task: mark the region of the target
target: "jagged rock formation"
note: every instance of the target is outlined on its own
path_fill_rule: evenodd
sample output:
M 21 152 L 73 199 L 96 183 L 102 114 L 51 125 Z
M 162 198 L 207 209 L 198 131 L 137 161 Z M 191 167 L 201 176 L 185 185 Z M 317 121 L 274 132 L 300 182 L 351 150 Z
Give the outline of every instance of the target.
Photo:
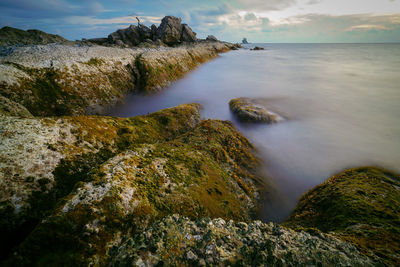
M 156 219 L 172 213 L 179 213 L 193 219 L 206 216 L 249 221 L 257 209 L 263 184 L 254 174 L 258 161 L 252 154 L 252 145 L 232 127 L 232 123 L 214 120 L 200 121 L 199 105 L 191 104 L 161 111 L 150 115 L 125 119 L 105 117 L 77 117 L 20 119 L 13 117 L 3 117 L 0 123 L 2 138 L 0 153 L 2 159 L 0 191 L 0 227 L 2 239 L 2 253 L 6 252 L 12 242 L 21 242 L 7 262 L 9 266 L 75 264 L 81 266 L 89 263 L 103 265 L 108 258 L 108 252 L 125 234 L 141 232 L 150 223 Z
M 400 255 L 400 175 L 387 170 L 371 167 L 362 167 L 348 170 L 331 177 L 327 181 L 311 190 L 302 196 L 295 210 L 285 225 L 294 228 L 316 228 L 324 232 L 331 232 L 341 239 L 352 243 L 368 256 L 379 259 L 387 266 L 398 266 Z
M 62 37 L 58 35 L 50 34 L 37 30 L 28 30 L 26 31 L 6 26 L 0 29 L 0 46 L 21 45 L 49 44 L 50 43 L 66 42 L 67 40 Z
M 111 43 L 119 45 L 137 46 L 138 45 L 146 40 L 152 40 L 154 36 L 153 37 L 151 29 L 141 24 L 137 25 L 139 26 L 131 25 L 125 29 L 120 29 L 115 32 L 110 34 L 108 37 L 108 41 Z
M 140 49 L 133 49 L 97 46 L 90 47 L 86 46 L 54 45 L 22 47 L 7 50 L 5 55 L 0 56 L 0 95 L 23 106 L 34 116 L 65 115 L 74 115 L 100 112 L 109 105 L 114 103 L 129 91 L 148 92 L 161 89 L 202 63 L 218 56 L 218 53 L 228 51 L 235 45 L 227 43 L 217 42 L 219 43 L 203 43 L 192 46 L 183 46 L 176 48 Z
M 267 110 L 262 106 L 248 98 L 244 98 L 240 98 L 232 99 L 229 103 L 230 108 L 233 113 L 237 116 L 240 121 L 247 122 L 259 122 L 271 124 L 272 123 L 276 123 L 282 120 L 282 117 L 272 112 Z
M 138 26 L 132 25 L 125 29 L 121 29 L 109 35 L 107 41 L 104 39 L 90 39 L 89 41 L 100 44 L 106 44 L 108 43 L 123 46 L 137 46 L 143 43 L 147 43 L 148 45 L 155 44 L 160 45 L 165 44 L 169 46 L 172 46 L 184 43 L 197 43 L 196 33 L 186 24 L 182 24 L 182 19 L 172 16 L 167 16 L 162 19 L 160 26 L 157 28 L 154 24 L 149 28 L 139 23 Z
M 248 224 L 241 222 L 226 221 L 222 219 L 216 219 L 212 220 L 208 218 L 193 221 L 178 215 L 173 215 L 158 221 L 138 235 L 130 237 L 123 237 L 122 242 L 110 251 L 109 266 L 116 266 L 157 266 L 161 264 L 169 266 L 304 266 L 374 266 L 373 262 L 367 257 L 360 254 L 354 246 L 349 243 L 343 242 L 332 236 L 316 232 L 310 233 L 301 231 L 297 232 L 273 223 L 266 224 L 259 221 L 254 221 Z

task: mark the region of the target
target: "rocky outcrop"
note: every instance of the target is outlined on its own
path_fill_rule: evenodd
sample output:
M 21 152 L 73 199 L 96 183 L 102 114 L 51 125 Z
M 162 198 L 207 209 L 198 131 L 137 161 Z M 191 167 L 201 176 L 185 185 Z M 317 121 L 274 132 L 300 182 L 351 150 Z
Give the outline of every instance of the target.
M 208 35 L 206 39 L 206 41 L 214 42 L 218 42 L 218 39 L 213 35 Z
M 200 121 L 199 106 L 191 103 L 149 115 L 125 119 L 105 117 L 77 117 L 21 119 L 6 116 L 0 123 L 2 138 L 0 153 L 3 162 L 0 169 L 1 181 L 0 222 L 2 253 L 14 242 L 21 242 L 7 262 L 11 266 L 19 265 L 77 264 L 81 266 L 91 263 L 103 265 L 108 258 L 108 252 L 125 234 L 141 232 L 150 222 L 172 213 L 179 213 L 193 219 L 206 216 L 249 221 L 257 209 L 261 191 L 265 186 L 254 174 L 259 161 L 252 154 L 252 145 L 234 129 L 231 123 L 213 120 Z
M 37 30 L 28 30 L 26 31 L 6 26 L 0 29 L 0 46 L 21 45 L 30 45 L 56 43 L 63 42 L 68 41 L 62 37 L 58 35 L 50 34 Z
M 332 233 L 342 240 L 352 243 L 364 254 L 383 262 L 387 266 L 398 266 L 400 255 L 399 249 L 400 245 L 400 204 L 400 175 L 387 170 L 373 167 L 360 167 L 362 168 L 349 169 L 331 177 L 327 181 L 311 190 L 302 196 L 296 208 L 285 225 L 296 229 L 315 228 L 321 231 Z
M 237 116 L 240 121 L 247 122 L 259 122 L 271 124 L 272 123 L 276 123 L 282 120 L 280 116 L 272 112 L 267 110 L 262 106 L 248 98 L 235 98 L 237 99 L 232 99 L 229 103 L 230 108 L 233 113 Z
M 171 16 L 167 16 L 162 19 L 160 26 L 158 28 L 154 25 L 149 28 L 139 23 L 138 26 L 132 25 L 125 29 L 120 29 L 108 36 L 108 42 L 104 42 L 104 39 L 90 39 L 89 41 L 102 45 L 113 44 L 121 46 L 134 47 L 146 43 L 149 45 L 153 43 L 157 45 L 164 44 L 172 46 L 184 43 L 196 43 L 197 41 L 196 33 L 186 24 L 182 24 L 182 20 L 179 18 Z
M 115 32 L 110 34 L 108 37 L 108 41 L 111 43 L 123 46 L 123 45 L 132 46 L 137 46 L 141 43 L 147 40 L 152 40 L 154 36 L 151 29 L 141 24 L 137 25 L 139 26 L 131 25 L 125 29 L 120 29 Z
M 263 223 L 259 221 L 254 221 L 248 224 L 243 222 L 226 221 L 222 219 L 212 219 L 207 218 L 194 221 L 178 215 L 173 215 L 156 222 L 150 227 L 144 230 L 140 235 L 122 238 L 122 242 L 110 251 L 109 266 L 130 266 L 137 265 L 155 266 L 162 264 L 169 266 L 292 266 L 374 266 L 373 262 L 367 257 L 360 254 L 354 246 L 349 243 L 341 241 L 332 236 L 316 232 L 310 233 L 301 231 L 297 232 L 273 223 Z
M 197 42 L 197 40 L 196 33 L 192 31 L 192 29 L 186 24 L 182 24 L 182 33 L 181 40 L 182 42 L 186 42 L 190 43 Z
M 173 45 L 179 43 L 181 40 L 183 27 L 181 23 L 181 19 L 176 17 L 171 16 L 167 16 L 163 18 L 161 23 L 157 30 L 157 38 L 169 45 Z
M 13 48 L 0 57 L 0 95 L 23 106 L 34 116 L 69 115 L 90 114 L 100 112 L 123 97 L 128 91 L 149 92 L 161 89 L 202 63 L 218 56 L 218 53 L 229 51 L 234 45 L 227 43 L 203 43 L 191 46 L 183 46 L 176 48 L 133 49 L 112 47 L 94 46 L 51 45 Z
M 247 38 L 243 38 L 242 43 L 243 44 L 248 44 Z

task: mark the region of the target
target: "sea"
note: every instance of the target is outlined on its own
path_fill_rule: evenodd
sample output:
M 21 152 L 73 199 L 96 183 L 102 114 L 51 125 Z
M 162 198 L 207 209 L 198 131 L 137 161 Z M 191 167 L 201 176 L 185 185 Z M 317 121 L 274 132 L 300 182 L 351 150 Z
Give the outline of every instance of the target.
M 347 168 L 370 165 L 379 166 L 400 172 L 400 44 L 248 44 L 242 49 L 222 54 L 216 59 L 202 65 L 162 91 L 151 95 L 128 95 L 125 100 L 111 111 L 109 115 L 127 117 L 145 114 L 182 104 L 195 102 L 203 105 L 202 116 L 206 118 L 229 120 L 257 147 L 257 155 L 261 158 L 263 163 L 261 172 L 265 178 L 268 186 L 260 217 L 264 221 L 283 222 L 295 208 L 298 198 L 307 191 L 333 175 Z M 255 98 L 269 109 L 283 116 L 285 120 L 273 125 L 239 123 L 229 109 L 229 100 L 239 97 Z M 250 51 L 255 46 L 264 47 L 262 51 Z

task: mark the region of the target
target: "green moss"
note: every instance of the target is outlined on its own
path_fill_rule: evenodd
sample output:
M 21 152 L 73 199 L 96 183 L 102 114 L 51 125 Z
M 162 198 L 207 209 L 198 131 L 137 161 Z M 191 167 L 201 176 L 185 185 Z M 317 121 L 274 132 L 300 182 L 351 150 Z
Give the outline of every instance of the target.
M 363 168 L 350 169 L 332 177 L 322 184 L 303 195 L 291 217 L 283 224 L 294 228 L 303 227 L 314 227 L 325 232 L 333 232 L 343 239 L 353 243 L 366 254 L 372 252 L 383 260 L 386 264 L 395 266 L 397 261 L 398 249 L 400 245 L 400 175 L 383 169 L 371 167 L 361 167 Z
M 94 57 L 92 58 L 86 62 L 83 63 L 90 66 L 102 66 L 100 65 L 104 64 L 104 60 L 100 58 Z

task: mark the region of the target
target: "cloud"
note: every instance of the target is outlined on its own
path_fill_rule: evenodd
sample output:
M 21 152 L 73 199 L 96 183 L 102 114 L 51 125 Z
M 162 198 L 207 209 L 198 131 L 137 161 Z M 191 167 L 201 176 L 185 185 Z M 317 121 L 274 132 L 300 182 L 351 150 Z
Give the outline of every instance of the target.
M 244 10 L 248 10 L 255 11 L 253 10 L 263 11 L 282 10 L 286 8 L 295 4 L 297 3 L 293 0 L 237 0 L 238 3 L 240 7 L 246 9 Z
M 322 2 L 322 0 L 309 0 L 307 3 L 307 5 L 312 5 L 317 4 Z
M 389 28 L 384 25 L 375 25 L 367 24 L 364 24 L 360 25 L 355 25 L 348 28 L 345 31 L 365 30 L 389 30 Z

